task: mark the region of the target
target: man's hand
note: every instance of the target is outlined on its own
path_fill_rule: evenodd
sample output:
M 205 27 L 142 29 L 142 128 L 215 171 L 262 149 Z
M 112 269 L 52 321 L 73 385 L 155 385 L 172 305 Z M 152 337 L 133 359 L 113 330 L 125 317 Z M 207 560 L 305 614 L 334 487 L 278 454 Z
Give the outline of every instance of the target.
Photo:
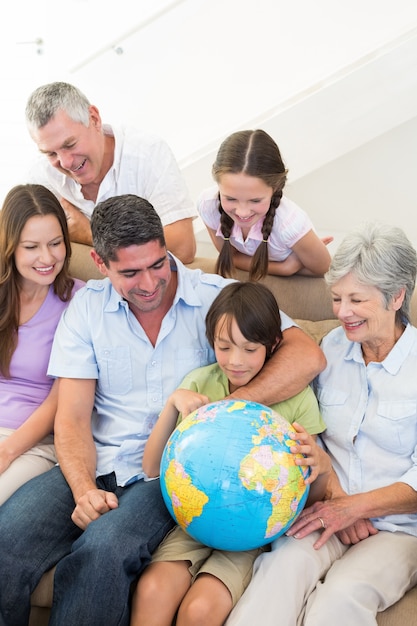
M 373 526 L 372 522 L 368 519 L 360 519 L 350 526 L 336 533 L 337 536 L 342 543 L 346 545 L 350 545 L 358 543 L 369 536 L 377 534 L 378 530 Z
M 92 239 L 90 223 L 89 219 L 83 214 L 81 210 L 62 197 L 60 202 L 66 214 L 69 231 L 70 239 L 72 242 L 84 244 L 92 246 Z
M 102 515 L 113 509 L 118 508 L 118 499 L 114 493 L 98 489 L 91 489 L 78 499 L 76 506 L 71 516 L 74 523 L 83 530 L 85 530 L 89 523 L 97 519 Z

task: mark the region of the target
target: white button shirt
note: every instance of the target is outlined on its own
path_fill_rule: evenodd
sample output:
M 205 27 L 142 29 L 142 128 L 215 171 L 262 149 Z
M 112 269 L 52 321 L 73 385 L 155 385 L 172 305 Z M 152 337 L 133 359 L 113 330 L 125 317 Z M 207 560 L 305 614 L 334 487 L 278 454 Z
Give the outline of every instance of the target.
M 283 196 L 276 211 L 272 229 L 268 241 L 268 256 L 271 261 L 283 261 L 291 254 L 293 246 L 313 228 L 313 224 L 307 214 L 294 202 Z M 202 192 L 197 201 L 197 210 L 205 225 L 215 232 L 218 237 L 223 238 L 220 225 L 220 218 L 218 194 L 218 187 L 214 186 Z M 262 231 L 263 219 L 258 221 L 251 227 L 248 236 L 244 238 L 240 227 L 234 222 L 230 236 L 230 244 L 240 252 L 249 256 L 253 256 L 263 239 Z
M 197 212 L 189 195 L 186 185 L 172 151 L 164 140 L 155 135 L 128 127 L 114 128 L 108 125 L 103 125 L 104 134 L 115 135 L 115 150 L 113 163 L 100 185 L 96 202 L 84 198 L 80 184 L 51 165 L 44 154 L 39 156 L 32 165 L 28 177 L 28 182 L 43 184 L 59 198 L 63 197 L 79 208 L 89 219 L 96 204 L 111 197 L 126 194 L 134 194 L 144 198 L 152 204 L 159 215 L 164 226 L 186 218 L 196 218 Z

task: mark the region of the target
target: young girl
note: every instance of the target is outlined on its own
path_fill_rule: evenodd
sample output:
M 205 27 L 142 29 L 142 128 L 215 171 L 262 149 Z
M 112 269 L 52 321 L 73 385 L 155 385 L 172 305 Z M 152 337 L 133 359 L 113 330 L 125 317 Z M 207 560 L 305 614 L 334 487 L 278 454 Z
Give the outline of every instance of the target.
M 217 186 L 202 193 L 197 204 L 198 211 L 219 254 L 216 271 L 224 276 L 232 276 L 235 268 L 249 271 L 251 280 L 256 280 L 268 274 L 283 275 L 301 274 L 319 276 L 326 272 L 330 263 L 330 255 L 326 247 L 332 240 L 331 236 L 321 241 L 314 231 L 312 223 L 305 212 L 283 195 L 287 172 L 278 147 L 274 140 L 263 130 L 248 130 L 237 132 L 229 136 L 221 145 L 212 169 L 212 173 Z
M 18 185 L 7 193 L 0 215 L 0 505 L 19 487 L 31 478 L 51 468 L 56 462 L 52 433 L 57 401 L 57 386 L 46 374 L 53 337 L 61 314 L 75 291 L 83 285 L 82 281 L 75 281 L 69 276 L 68 269 L 71 250 L 65 213 L 56 197 L 42 185 Z
M 171 394 L 155 425 L 146 445 L 143 460 L 143 470 L 151 477 L 158 476 L 161 457 L 165 445 L 177 422 L 179 414 L 185 416 L 208 402 L 220 400 L 249 382 L 262 368 L 265 362 L 278 347 L 282 337 L 279 309 L 275 298 L 268 288 L 259 283 L 237 282 L 225 287 L 213 302 L 206 317 L 207 338 L 215 351 L 217 363 L 194 370 L 187 375 L 179 388 Z M 252 573 L 253 562 L 262 549 L 238 552 L 218 551 L 198 543 L 177 526 L 165 539 L 155 553 L 151 563 L 141 576 L 133 598 L 131 626 L 171 626 L 175 614 L 177 626 L 204 624 L 215 626 L 223 623 L 249 583 Z M 310 465 L 312 471 L 307 483 L 315 481 L 310 490 L 309 502 L 322 497 L 330 468 L 327 456 L 315 443 L 310 433 L 315 434 L 323 431 L 325 427 L 319 412 L 317 402 L 311 388 L 307 387 L 304 391 L 289 400 L 276 404 L 271 407 L 295 425 L 297 433 L 291 451 L 295 453 L 302 452 L 307 458 L 297 460 L 297 464 Z

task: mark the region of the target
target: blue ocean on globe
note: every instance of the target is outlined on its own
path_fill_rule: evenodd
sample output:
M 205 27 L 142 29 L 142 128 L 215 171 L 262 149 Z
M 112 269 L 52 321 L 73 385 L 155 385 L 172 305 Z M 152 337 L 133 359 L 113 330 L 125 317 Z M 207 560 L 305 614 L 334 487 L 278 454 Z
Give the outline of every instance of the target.
M 208 404 L 187 416 L 174 430 L 165 447 L 161 461 L 160 478 L 162 494 L 167 507 L 176 522 L 197 541 L 216 549 L 236 551 L 247 550 L 263 546 L 285 533 L 301 511 L 308 497 L 309 487 L 305 485 L 305 479 L 309 474 L 309 467 L 296 465 L 289 449 L 293 442 L 287 435 L 294 428 L 281 416 L 268 407 L 258 403 L 229 399 Z

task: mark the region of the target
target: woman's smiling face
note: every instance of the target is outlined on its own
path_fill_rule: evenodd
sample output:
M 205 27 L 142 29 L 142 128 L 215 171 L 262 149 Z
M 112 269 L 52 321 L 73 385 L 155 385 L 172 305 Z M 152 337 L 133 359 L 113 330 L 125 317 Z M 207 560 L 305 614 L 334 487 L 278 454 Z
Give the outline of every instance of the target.
M 32 216 L 28 219 L 21 233 L 20 239 L 14 254 L 16 267 L 23 280 L 41 285 L 51 285 L 62 269 L 66 256 L 66 248 L 60 223 L 54 214 Z
M 391 335 L 395 327 L 396 308 L 392 304 L 387 307 L 381 292 L 377 287 L 358 282 L 353 273 L 349 273 L 333 285 L 331 289 L 334 313 L 340 321 L 349 340 L 364 343 L 374 343 L 387 336 Z

